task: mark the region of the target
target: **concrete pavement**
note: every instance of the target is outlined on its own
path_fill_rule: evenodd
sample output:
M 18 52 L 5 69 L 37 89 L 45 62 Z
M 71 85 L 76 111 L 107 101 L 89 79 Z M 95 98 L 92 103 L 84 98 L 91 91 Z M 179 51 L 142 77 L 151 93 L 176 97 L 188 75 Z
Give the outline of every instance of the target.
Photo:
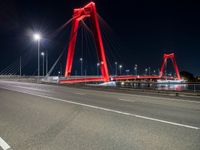
M 191 100 L 148 96 L 100 91 L 72 88 L 62 86 L 58 86 L 29 83 L 22 83 L 10 81 L 0 81 L 0 137 L 13 149 L 25 150 L 30 149 L 52 149 L 56 150 L 71 149 L 117 149 L 156 150 L 167 149 L 196 150 L 200 149 L 200 102 Z

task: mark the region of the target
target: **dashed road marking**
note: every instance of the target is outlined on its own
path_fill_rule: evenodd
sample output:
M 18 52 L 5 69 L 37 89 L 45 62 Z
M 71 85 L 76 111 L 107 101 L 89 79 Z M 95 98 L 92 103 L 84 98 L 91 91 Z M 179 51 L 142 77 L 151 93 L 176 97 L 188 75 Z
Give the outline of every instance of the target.
M 135 100 L 131 100 L 122 98 L 117 99 L 121 101 L 132 102 L 137 102 Z
M 11 148 L 0 136 L 0 146 L 3 150 L 7 150 Z
M 86 95 L 86 93 L 76 93 L 74 94 L 81 95 Z

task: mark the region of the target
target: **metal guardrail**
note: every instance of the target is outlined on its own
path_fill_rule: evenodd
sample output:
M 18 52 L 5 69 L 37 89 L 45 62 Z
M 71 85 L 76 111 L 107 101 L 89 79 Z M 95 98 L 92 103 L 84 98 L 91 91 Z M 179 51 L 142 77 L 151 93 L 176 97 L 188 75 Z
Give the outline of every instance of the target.
M 183 83 L 171 84 L 167 84 L 152 82 L 117 82 L 117 87 L 126 88 L 137 89 L 141 89 L 158 90 L 174 91 L 178 91 L 182 92 L 180 91 L 191 92 L 199 92 L 200 94 L 200 83 Z

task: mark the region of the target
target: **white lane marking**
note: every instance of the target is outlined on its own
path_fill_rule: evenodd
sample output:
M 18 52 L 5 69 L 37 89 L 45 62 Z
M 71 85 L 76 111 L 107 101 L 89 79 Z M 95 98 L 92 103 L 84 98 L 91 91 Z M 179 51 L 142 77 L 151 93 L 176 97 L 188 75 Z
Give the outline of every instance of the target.
M 28 90 L 38 91 L 49 92 L 49 91 L 41 89 L 37 88 L 39 89 L 35 88 L 29 87 L 25 87 L 21 86 L 15 85 L 11 87 L 18 87 L 23 89 Z M 82 95 L 86 95 L 86 93 L 75 93 L 73 94 Z
M 74 94 L 83 95 L 87 95 L 84 93 L 76 93 Z
M 122 101 L 131 102 L 137 102 L 134 100 L 132 100 L 120 98 L 118 100 Z
M 86 104 L 81 103 L 72 101 L 70 100 L 66 100 L 58 98 L 52 97 L 41 95 L 31 93 L 23 91 L 19 91 L 15 89 L 13 90 L 21 93 L 28 94 L 33 96 L 37 96 L 43 98 L 50 99 L 55 101 L 59 101 L 72 104 L 76 105 L 83 106 L 90 108 L 101 110 L 109 112 L 111 112 L 124 115 L 130 116 L 138 118 L 140 118 L 144 119 L 158 122 L 163 123 L 164 123 L 177 126 L 193 129 L 199 130 L 200 128 L 198 127 L 184 124 L 173 122 L 168 121 L 154 118 L 144 116 L 130 113 L 126 112 L 124 112 L 112 109 L 106 108 L 101 107 L 92 105 Z M 13 89 L 6 88 L 4 89 L 11 90 Z
M 7 150 L 11 148 L 0 136 L 0 145 L 3 150 Z
M 13 87 L 17 87 L 29 90 L 39 91 L 48 92 L 48 91 L 42 89 L 36 88 L 38 89 L 30 87 L 25 87 L 16 85 Z

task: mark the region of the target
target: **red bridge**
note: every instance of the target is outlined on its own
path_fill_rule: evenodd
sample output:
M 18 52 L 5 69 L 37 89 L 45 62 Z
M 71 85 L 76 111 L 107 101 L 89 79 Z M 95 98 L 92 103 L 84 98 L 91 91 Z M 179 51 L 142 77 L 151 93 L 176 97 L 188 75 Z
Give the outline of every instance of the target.
M 121 80 L 146 79 L 176 79 L 180 80 L 180 76 L 177 64 L 175 58 L 174 53 L 168 54 L 164 54 L 163 57 L 163 63 L 162 61 L 160 72 L 158 76 L 134 76 L 130 75 L 116 76 L 110 76 L 109 73 L 108 69 L 107 64 L 103 42 L 99 25 L 95 4 L 94 2 L 90 2 L 90 3 L 83 7 L 82 8 L 74 9 L 74 13 L 71 20 L 72 20 L 72 25 L 70 37 L 70 42 L 69 42 L 67 58 L 66 62 L 65 75 L 65 79 L 63 79 L 58 82 L 62 84 L 64 83 L 68 83 L 89 82 L 105 82 Z M 92 25 L 92 30 L 91 30 L 94 36 L 95 42 L 97 49 L 99 59 L 101 63 L 100 64 L 100 68 L 102 76 L 98 77 L 89 77 L 73 78 L 71 77 L 72 65 L 74 57 L 75 48 L 78 29 L 80 21 L 82 21 L 87 18 L 91 19 Z M 167 59 L 171 59 L 172 62 L 176 73 L 176 78 L 164 76 L 164 67 L 167 62 Z

